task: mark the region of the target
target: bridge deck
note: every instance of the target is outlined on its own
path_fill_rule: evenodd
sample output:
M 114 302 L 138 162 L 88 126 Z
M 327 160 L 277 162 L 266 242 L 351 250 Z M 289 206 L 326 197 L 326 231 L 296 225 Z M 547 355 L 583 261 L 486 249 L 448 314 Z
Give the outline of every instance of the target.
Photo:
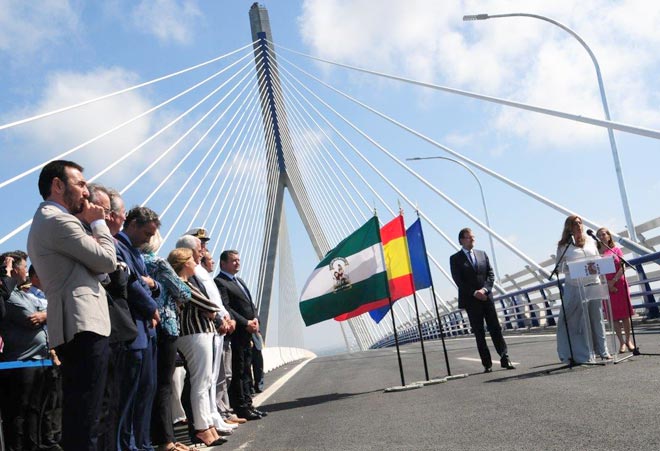
M 558 367 L 554 335 L 507 335 L 511 358 L 519 367 L 513 371 L 501 370 L 496 365 L 492 374 L 482 374 L 473 338 L 454 339 L 447 341 L 452 373 L 473 373 L 469 377 L 405 392 L 383 393 L 382 389 L 400 383 L 395 350 L 390 348 L 345 355 L 318 358 L 310 362 L 262 404 L 263 409 L 271 412 L 268 418 L 241 426 L 220 449 L 281 450 L 431 450 L 498 449 L 515 450 L 660 449 L 660 435 L 657 430 L 659 356 L 640 355 L 621 363 L 595 367 L 579 367 L 546 374 L 547 370 Z M 422 380 L 424 376 L 419 343 L 402 347 L 406 382 Z M 642 352 L 660 352 L 657 323 L 637 328 L 638 343 Z M 446 376 L 441 343 L 426 343 L 431 377 Z

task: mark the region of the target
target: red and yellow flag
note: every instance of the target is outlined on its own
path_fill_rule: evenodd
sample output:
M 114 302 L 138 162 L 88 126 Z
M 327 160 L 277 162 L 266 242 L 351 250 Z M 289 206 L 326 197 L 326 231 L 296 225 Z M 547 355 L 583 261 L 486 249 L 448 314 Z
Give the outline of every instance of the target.
M 415 293 L 412 270 L 408 249 L 405 226 L 403 216 L 399 215 L 381 228 L 381 240 L 383 244 L 383 248 L 391 299 L 392 302 Z M 343 321 L 378 308 L 389 305 L 389 299 L 386 298 L 363 305 L 357 309 L 334 318 L 338 321 Z

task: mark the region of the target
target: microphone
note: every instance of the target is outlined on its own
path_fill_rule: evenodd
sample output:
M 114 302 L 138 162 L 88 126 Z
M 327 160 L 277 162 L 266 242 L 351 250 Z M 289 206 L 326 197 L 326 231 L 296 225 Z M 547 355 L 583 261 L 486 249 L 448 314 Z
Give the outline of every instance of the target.
M 594 239 L 602 244 L 603 244 L 601 240 L 597 237 L 593 230 L 589 229 L 586 231 L 587 235 L 588 235 Z

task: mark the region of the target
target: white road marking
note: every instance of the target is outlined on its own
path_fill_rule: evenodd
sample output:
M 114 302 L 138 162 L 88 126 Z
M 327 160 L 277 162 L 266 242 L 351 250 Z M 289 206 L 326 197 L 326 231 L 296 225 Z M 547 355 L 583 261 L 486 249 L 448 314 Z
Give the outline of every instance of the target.
M 307 359 L 299 364 L 293 369 L 281 377 L 274 383 L 261 393 L 254 397 L 253 398 L 253 406 L 258 407 L 262 404 L 299 371 L 308 363 L 313 359 Z

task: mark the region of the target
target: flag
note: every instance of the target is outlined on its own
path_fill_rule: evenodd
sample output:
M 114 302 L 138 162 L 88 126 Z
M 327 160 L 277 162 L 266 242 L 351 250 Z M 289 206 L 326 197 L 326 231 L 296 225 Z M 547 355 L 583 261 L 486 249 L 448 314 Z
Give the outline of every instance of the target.
M 415 291 L 430 287 L 432 283 L 431 276 L 421 224 L 419 217 L 406 231 L 406 235 L 409 257 L 412 269 Z M 378 323 L 386 316 L 389 310 L 389 303 L 381 307 L 369 312 L 373 320 Z M 385 242 L 384 233 L 383 235 L 383 242 Z
M 412 269 L 408 253 L 406 235 L 403 216 L 399 215 L 381 228 L 381 237 L 383 245 L 390 294 L 392 302 L 414 293 L 414 285 L 412 275 Z M 386 315 L 389 308 L 389 299 L 385 298 L 361 306 L 355 310 L 334 319 L 341 321 L 369 312 L 377 323 Z
M 377 217 L 374 217 L 341 242 L 322 259 L 308 279 L 302 291 L 299 306 L 304 322 L 308 326 L 354 310 L 366 303 L 389 297 L 387 275 L 385 267 Z
M 421 223 L 419 217 L 406 231 L 407 240 L 413 275 L 415 290 L 419 290 L 427 288 L 432 285 L 432 280 Z

